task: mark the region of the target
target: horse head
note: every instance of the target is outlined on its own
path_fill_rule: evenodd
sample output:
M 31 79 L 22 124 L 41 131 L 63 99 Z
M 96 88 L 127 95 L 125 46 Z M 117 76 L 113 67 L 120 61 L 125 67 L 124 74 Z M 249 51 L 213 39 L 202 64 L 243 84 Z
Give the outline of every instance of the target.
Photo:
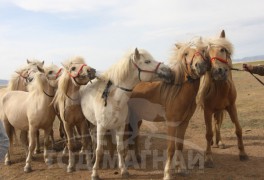
M 232 63 L 231 56 L 233 52 L 233 48 L 231 43 L 225 38 L 225 31 L 223 30 L 218 38 L 212 39 L 209 40 L 209 45 L 208 50 L 207 52 L 210 59 L 211 65 L 211 75 L 214 80 L 227 80 L 228 76 L 229 76 L 232 65 Z
M 65 69 L 68 73 L 72 80 L 75 85 L 86 85 L 89 81 L 93 80 L 96 76 L 96 70 L 89 66 L 85 64 L 84 59 L 80 57 L 76 57 L 72 59 L 67 63 L 63 65 Z
M 138 50 L 137 47 L 131 57 L 131 60 L 137 70 L 138 70 L 137 75 L 138 73 L 138 78 L 140 81 L 163 80 L 167 82 L 171 82 L 173 77 L 173 75 L 170 68 L 162 63 L 161 62 L 157 62 L 152 56 L 152 55 L 145 50 L 142 49 Z
M 193 79 L 197 79 L 201 77 L 201 76 L 205 74 L 209 66 L 209 61 L 206 57 L 206 52 L 207 46 L 200 37 L 197 41 L 193 41 L 186 43 L 179 43 L 175 44 L 176 48 L 175 50 L 176 54 L 171 60 L 172 66 L 175 62 L 173 61 L 179 62 L 183 65 L 185 70 L 186 76 L 191 78 Z

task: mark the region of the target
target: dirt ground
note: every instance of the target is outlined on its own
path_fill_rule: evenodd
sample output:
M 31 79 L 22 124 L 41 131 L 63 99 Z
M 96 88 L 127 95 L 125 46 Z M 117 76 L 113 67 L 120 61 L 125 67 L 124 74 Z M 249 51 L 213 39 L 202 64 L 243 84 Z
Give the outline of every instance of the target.
M 243 136 L 245 148 L 250 160 L 243 162 L 239 160 L 238 153 L 236 136 L 234 132 L 234 128 L 227 114 L 225 117 L 223 126 L 221 131 L 223 140 L 227 148 L 223 149 L 213 148 L 214 168 L 203 168 L 202 163 L 198 166 L 192 166 L 192 162 L 196 162 L 197 158 L 203 158 L 203 151 L 206 147 L 205 132 L 205 126 L 203 120 L 202 112 L 197 109 L 191 120 L 186 133 L 185 140 L 184 151 L 183 155 L 178 155 L 185 163 L 189 171 L 185 176 L 175 175 L 175 179 L 224 179 L 228 180 L 239 179 L 264 179 L 264 94 L 264 87 L 258 82 L 247 72 L 239 72 L 233 71 L 233 78 L 236 85 L 238 94 L 237 103 L 238 114 L 240 123 L 243 129 Z M 33 172 L 27 174 L 22 171 L 25 164 L 25 156 L 24 151 L 20 145 L 16 143 L 14 153 L 11 157 L 13 164 L 9 167 L 0 162 L 0 179 L 27 179 L 31 180 L 40 179 L 90 179 L 91 171 L 86 169 L 82 165 L 82 159 L 77 154 L 76 160 L 77 164 L 75 172 L 71 173 L 66 172 L 67 157 L 61 155 L 62 143 L 59 137 L 59 131 L 55 129 L 56 146 L 55 147 L 56 151 L 53 155 L 54 160 L 54 164 L 50 166 L 45 165 L 42 154 L 36 155 L 32 164 Z M 129 169 L 130 174 L 129 179 L 149 180 L 150 179 L 162 179 L 166 149 L 166 142 L 163 137 L 166 133 L 166 123 L 150 123 L 144 122 L 140 133 L 141 135 L 140 143 L 142 148 L 142 153 L 146 153 L 146 158 L 142 160 L 142 164 L 133 164 Z M 104 169 L 100 171 L 100 177 L 107 180 L 122 179 L 117 167 L 112 169 Z M 239 63 L 236 67 L 242 67 Z M 260 77 L 263 81 L 264 77 Z

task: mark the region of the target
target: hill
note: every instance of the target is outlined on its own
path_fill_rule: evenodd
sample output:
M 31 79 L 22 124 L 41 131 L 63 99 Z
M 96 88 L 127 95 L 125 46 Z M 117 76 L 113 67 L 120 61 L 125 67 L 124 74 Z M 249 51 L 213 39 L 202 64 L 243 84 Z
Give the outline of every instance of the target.
M 8 81 L 6 80 L 0 80 L 0 85 L 7 85 L 8 83 Z
M 255 56 L 252 56 L 246 57 L 239 59 L 234 59 L 234 62 L 250 62 L 255 61 L 264 60 L 264 55 L 259 55 Z

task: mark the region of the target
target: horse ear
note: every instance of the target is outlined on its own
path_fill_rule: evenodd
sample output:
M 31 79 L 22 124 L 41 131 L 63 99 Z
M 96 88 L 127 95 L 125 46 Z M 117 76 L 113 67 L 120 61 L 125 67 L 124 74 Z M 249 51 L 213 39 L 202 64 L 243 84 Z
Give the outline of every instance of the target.
M 44 69 L 38 66 L 37 67 L 38 71 L 42 73 L 44 73 Z
M 177 43 L 176 42 L 175 46 L 178 50 L 179 49 L 183 46 L 181 44 Z
M 44 61 L 42 61 L 42 65 L 44 65 Z
M 140 55 L 138 49 L 136 48 L 134 53 L 135 59 L 140 59 Z
M 30 64 L 31 62 L 31 60 L 30 62 L 27 58 L 27 63 Z
M 225 31 L 223 29 L 220 35 L 220 38 L 225 38 Z
M 60 64 L 66 69 L 68 69 L 66 65 L 63 63 Z

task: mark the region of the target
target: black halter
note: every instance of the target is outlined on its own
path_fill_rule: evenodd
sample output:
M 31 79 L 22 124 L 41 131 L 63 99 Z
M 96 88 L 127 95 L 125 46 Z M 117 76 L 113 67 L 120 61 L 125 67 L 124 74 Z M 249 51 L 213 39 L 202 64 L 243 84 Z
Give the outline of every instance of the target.
M 110 87 L 114 84 L 109 80 L 107 83 L 107 84 L 103 92 L 101 97 L 103 98 L 105 102 L 104 106 L 107 106 L 107 102 L 108 96 L 110 92 Z M 117 85 L 116 87 L 124 91 L 128 92 L 132 92 L 133 90 L 134 89 L 129 89 L 122 87 L 121 87 Z

